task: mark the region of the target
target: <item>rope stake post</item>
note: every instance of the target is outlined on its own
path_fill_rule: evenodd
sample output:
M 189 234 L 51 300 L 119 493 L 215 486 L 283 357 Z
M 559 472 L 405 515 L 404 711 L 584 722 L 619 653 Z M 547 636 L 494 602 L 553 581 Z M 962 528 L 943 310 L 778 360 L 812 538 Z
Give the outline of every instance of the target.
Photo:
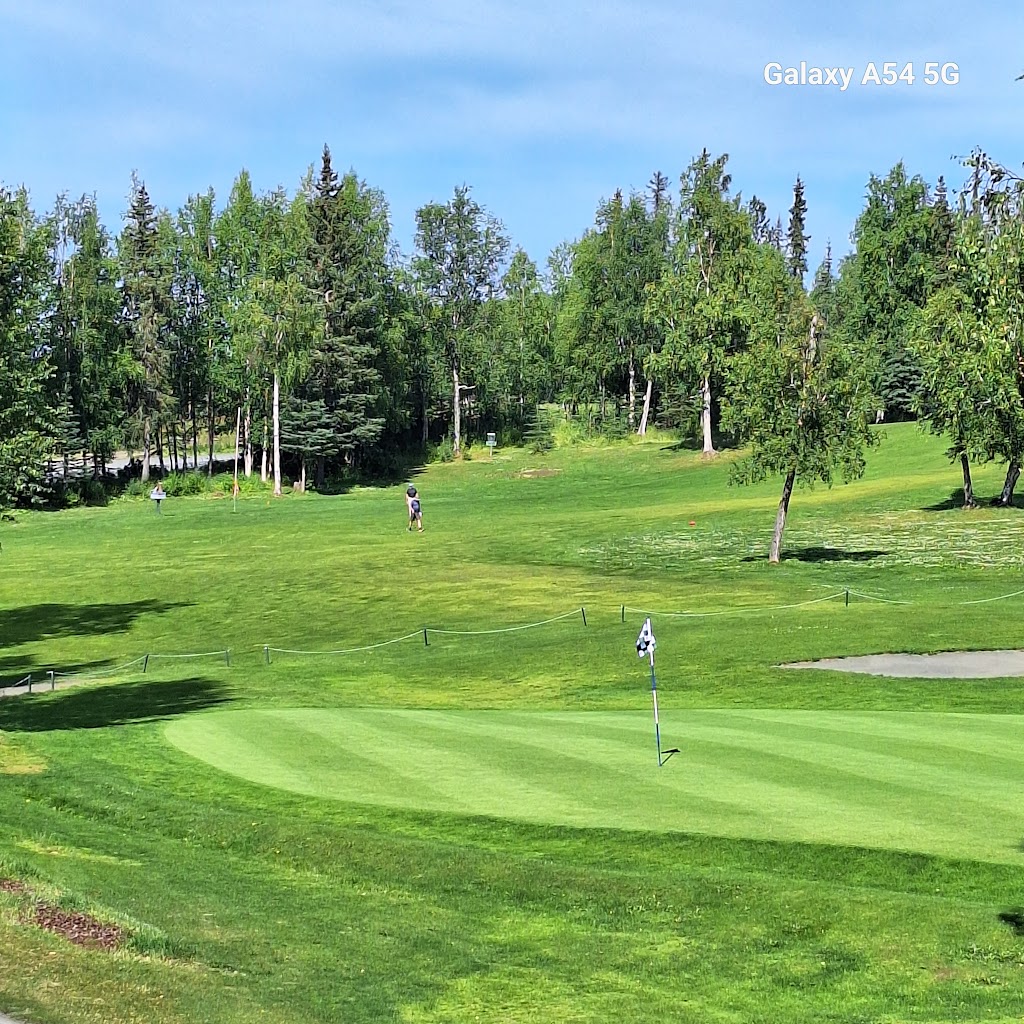
M 230 656 L 230 649 L 226 649 L 224 653 L 225 659 L 225 664 L 230 667 L 231 663 Z
M 50 687 L 51 691 L 55 689 L 55 672 L 49 669 L 48 674 L 50 678 Z
M 423 633 L 424 647 L 429 646 L 428 635 L 428 631 L 425 626 L 423 629 Z
M 850 593 L 849 589 L 846 589 L 845 594 L 845 606 L 848 607 L 849 605 L 849 599 Z
M 148 668 L 149 654 L 145 654 L 143 662 L 143 673 L 146 673 Z
M 581 606 L 581 609 L 580 609 L 582 616 L 584 626 L 587 626 L 587 622 L 585 608 Z

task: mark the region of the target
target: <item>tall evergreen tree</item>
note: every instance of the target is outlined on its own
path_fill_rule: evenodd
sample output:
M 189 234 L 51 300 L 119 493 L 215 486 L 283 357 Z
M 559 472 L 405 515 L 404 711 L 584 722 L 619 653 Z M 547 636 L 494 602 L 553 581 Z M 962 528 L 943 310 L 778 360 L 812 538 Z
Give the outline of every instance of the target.
M 383 343 L 387 268 L 386 261 L 389 229 L 384 199 L 350 173 L 340 180 L 332 167 L 329 147 L 324 146 L 320 173 L 312 187 L 309 205 L 312 286 L 323 302 L 324 328 L 311 355 L 305 388 L 310 399 L 320 403 L 333 426 L 334 440 L 330 448 L 351 463 L 359 451 L 368 449 L 377 441 L 384 427 L 384 418 L 379 414 L 381 379 L 375 363 Z M 323 486 L 325 461 L 330 452 L 325 450 L 317 455 L 317 486 Z
M 793 204 L 790 210 L 790 217 L 787 235 L 787 266 L 790 274 L 802 282 L 808 268 L 807 261 L 807 250 L 810 237 L 806 233 L 806 223 L 807 205 L 804 193 L 804 184 L 798 175 L 793 190 Z
M 169 320 L 171 283 L 161 253 L 157 214 L 143 182 L 133 176 L 127 222 L 119 241 L 118 253 L 122 284 L 123 317 L 127 332 L 127 369 L 129 411 L 136 424 L 136 434 L 142 445 L 142 480 L 149 480 L 151 451 L 156 427 L 172 402 L 168 381 L 169 357 L 165 334 Z

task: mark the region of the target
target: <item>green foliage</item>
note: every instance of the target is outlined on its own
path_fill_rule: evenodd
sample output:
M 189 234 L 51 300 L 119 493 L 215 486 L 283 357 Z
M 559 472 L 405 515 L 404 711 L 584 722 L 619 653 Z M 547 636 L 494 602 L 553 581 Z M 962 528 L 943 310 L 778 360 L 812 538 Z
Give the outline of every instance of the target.
M 798 175 L 793 192 L 793 204 L 789 212 L 790 216 L 786 242 L 787 254 L 787 267 L 790 273 L 802 283 L 808 268 L 807 261 L 807 249 L 810 238 L 806 232 L 807 203 L 804 194 L 804 184 Z
M 524 434 L 524 443 L 528 451 L 534 454 L 543 454 L 552 450 L 555 445 L 555 438 L 554 433 L 557 417 L 557 411 L 544 407 L 534 407 L 531 411 Z
M 384 298 L 389 276 L 386 262 L 389 243 L 388 209 L 382 195 L 369 189 L 350 172 L 340 182 L 331 165 L 330 150 L 324 146 L 320 176 L 313 185 L 309 201 L 311 279 L 315 292 L 324 298 L 324 323 L 310 354 L 308 368 L 302 380 L 301 396 L 310 408 L 318 409 L 319 432 L 308 434 L 304 454 L 319 456 L 319 484 L 322 480 L 325 457 L 341 455 L 350 463 L 355 453 L 373 447 L 386 425 L 380 414 L 382 383 L 376 363 L 385 343 L 387 305 Z
M 431 447 L 428 452 L 428 458 L 430 462 L 448 463 L 452 462 L 455 457 L 454 445 L 451 436 L 445 436 L 441 441 Z
M 479 345 L 488 312 L 485 303 L 496 289 L 501 264 L 509 248 L 509 241 L 502 225 L 471 197 L 469 186 L 457 186 L 451 199 L 447 204 L 429 203 L 417 211 L 416 250 L 413 266 L 420 288 L 429 301 L 429 332 L 448 371 L 451 387 L 450 395 L 452 443 L 454 453 L 458 455 L 462 442 L 461 418 L 464 389 L 477 386 L 466 383 L 465 374 L 484 374 L 484 359 Z
M 752 243 L 751 225 L 737 197 L 730 197 L 731 176 L 726 173 L 727 155 L 712 159 L 706 150 L 693 161 L 683 177 L 670 265 L 657 286 L 648 291 L 647 317 L 664 331 L 664 346 L 653 362 L 660 377 L 671 387 L 702 396 L 704 451 L 712 451 L 714 399 L 731 354 L 743 348 L 749 312 L 745 305 L 742 284 L 746 275 L 747 252 Z
M 3 383 L 0 393 L 0 512 L 17 504 L 38 505 L 45 501 L 46 490 L 43 478 L 44 462 L 55 444 L 58 427 L 56 411 L 47 399 L 53 368 L 44 341 L 44 316 L 50 301 L 51 280 L 48 253 L 52 236 L 52 226 L 39 222 L 30 209 L 25 191 L 12 194 L 0 188 L 0 379 Z
M 887 420 L 897 420 L 912 417 L 921 384 L 921 371 L 910 340 L 918 310 L 922 309 L 944 270 L 946 243 L 936 229 L 936 217 L 928 203 L 928 188 L 920 176 L 909 177 L 902 163 L 896 165 L 883 180 L 873 175 L 869 182 L 866 206 L 854 229 L 855 252 L 842 261 L 836 292 L 838 318 L 832 329 L 844 333 L 850 344 L 864 342 L 864 350 L 876 363 L 874 384 Z
M 776 249 L 761 245 L 752 251 L 751 272 L 745 281 L 750 307 L 759 313 L 752 323 L 750 347 L 730 360 L 728 372 L 728 400 L 722 425 L 742 444 L 750 444 L 750 454 L 734 466 L 733 479 L 745 484 L 781 474 L 786 479 L 772 547 L 771 560 L 777 561 L 793 481 L 809 486 L 818 481 L 830 485 L 837 476 L 845 482 L 861 477 L 865 468 L 865 449 L 878 441 L 870 428 L 878 402 L 871 386 L 870 365 L 861 347 L 847 343 L 837 331 L 830 333 Z
M 194 471 L 189 472 L 172 472 L 161 482 L 168 496 L 173 497 L 191 496 L 204 493 L 208 487 L 208 478 L 205 473 Z

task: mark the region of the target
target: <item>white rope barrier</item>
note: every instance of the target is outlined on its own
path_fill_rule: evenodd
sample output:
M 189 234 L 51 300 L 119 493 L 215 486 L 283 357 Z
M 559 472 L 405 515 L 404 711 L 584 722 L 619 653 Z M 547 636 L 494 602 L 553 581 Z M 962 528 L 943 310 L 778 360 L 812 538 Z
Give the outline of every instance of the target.
M 262 650 L 265 652 L 305 655 L 330 656 L 372 650 L 409 639 L 413 637 L 418 637 L 423 634 L 423 630 L 416 630 L 415 632 L 374 644 L 344 649 L 323 651 L 317 651 L 276 648 L 268 645 L 262 645 Z

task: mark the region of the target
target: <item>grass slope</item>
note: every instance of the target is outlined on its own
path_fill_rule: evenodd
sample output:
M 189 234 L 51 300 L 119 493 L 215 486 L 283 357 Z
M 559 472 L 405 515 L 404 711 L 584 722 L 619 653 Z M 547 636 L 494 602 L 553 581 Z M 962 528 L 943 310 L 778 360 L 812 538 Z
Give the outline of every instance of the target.
M 795 495 L 782 566 L 765 564 L 778 487 L 728 488 L 728 457 L 707 465 L 696 454 L 655 443 L 431 467 L 418 477 L 427 533 L 407 535 L 401 488 L 267 500 L 171 500 L 157 517 L 143 500 L 52 515 L 26 515 L 2 528 L 0 681 L 51 669 L 100 672 L 142 654 L 233 650 L 231 667 L 215 660 L 150 662 L 149 672 L 0 703 L 0 875 L 21 878 L 48 897 L 130 926 L 133 942 L 116 955 L 78 949 L 29 925 L 27 896 L 0 891 L 0 1008 L 36 1022 L 469 1021 L 1005 1021 L 1018 1019 L 1024 993 L 1024 942 L 997 916 L 1024 903 L 1016 850 L 1024 804 L 1016 782 L 1023 680 L 894 680 L 778 670 L 779 662 L 848 654 L 1019 646 L 1020 599 L 965 604 L 1019 590 L 1024 525 L 1015 510 L 958 511 L 949 496 L 957 481 L 937 440 L 894 426 L 859 484 Z M 686 750 L 657 774 L 658 798 L 676 801 L 684 834 L 653 821 L 654 796 L 614 766 L 652 761 L 647 674 L 632 649 L 639 616 L 621 622 L 620 605 L 657 612 L 764 610 L 690 619 L 655 614 L 667 739 Z M 430 637 L 336 658 L 280 655 L 264 665 L 262 646 L 331 650 L 385 640 L 426 626 L 477 631 L 539 620 L 585 604 L 587 615 L 516 633 Z M 338 756 L 363 757 L 382 733 L 401 736 L 391 758 L 343 774 Z M 906 604 L 850 599 L 784 609 L 845 588 Z M 998 491 L 999 468 L 983 467 L 975 481 L 980 494 Z

